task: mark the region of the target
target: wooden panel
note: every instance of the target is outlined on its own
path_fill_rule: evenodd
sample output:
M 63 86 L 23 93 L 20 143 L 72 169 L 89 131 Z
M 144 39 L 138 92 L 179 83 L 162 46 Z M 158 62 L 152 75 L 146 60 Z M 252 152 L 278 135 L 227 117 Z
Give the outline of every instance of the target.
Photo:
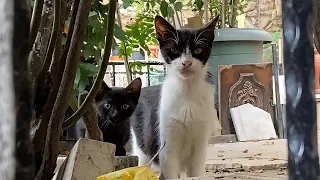
M 222 128 L 222 134 L 235 134 L 235 132 L 230 113 L 230 108 L 236 107 L 246 103 L 249 103 L 266 111 L 270 113 L 274 123 L 274 110 L 272 102 L 272 78 L 273 74 L 272 67 L 272 63 L 260 63 L 258 64 L 234 65 L 223 65 L 219 66 L 219 111 Z

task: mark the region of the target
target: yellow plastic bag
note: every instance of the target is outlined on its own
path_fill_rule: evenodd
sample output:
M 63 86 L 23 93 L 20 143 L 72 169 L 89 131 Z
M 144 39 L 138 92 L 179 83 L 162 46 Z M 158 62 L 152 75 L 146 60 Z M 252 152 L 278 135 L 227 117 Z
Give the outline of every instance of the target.
M 162 147 L 159 150 L 153 157 L 147 165 L 143 166 L 132 167 L 124 169 L 110 173 L 97 177 L 96 180 L 158 180 L 158 178 L 156 174 L 152 171 L 149 165 L 151 164 L 151 163 L 164 147 L 166 143 L 164 143 Z
M 144 166 L 132 167 L 124 169 L 107 174 L 97 177 L 97 179 L 95 180 L 158 180 L 158 178 L 157 176 L 151 169 L 148 165 Z

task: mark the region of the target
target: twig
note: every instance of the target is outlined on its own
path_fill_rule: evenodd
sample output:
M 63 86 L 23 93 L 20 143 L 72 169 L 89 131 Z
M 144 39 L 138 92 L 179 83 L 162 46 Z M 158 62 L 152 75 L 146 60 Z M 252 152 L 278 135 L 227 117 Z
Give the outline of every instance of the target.
M 235 27 L 237 26 L 236 23 L 237 22 L 236 18 L 237 14 L 237 10 L 238 0 L 231 0 L 233 6 L 232 10 L 231 19 L 230 25 L 231 27 Z
M 130 84 L 132 80 L 132 73 L 129 66 L 127 51 L 127 46 L 126 42 L 123 41 L 124 51 L 125 56 L 124 57 L 124 64 L 126 69 L 126 73 L 127 79 L 128 84 Z M 121 29 L 123 29 L 122 26 L 121 17 L 119 9 L 120 9 L 119 5 L 117 5 L 117 16 L 118 24 Z
M 165 141 L 163 145 L 158 151 L 151 159 L 147 164 L 147 166 L 151 166 L 150 165 L 153 161 L 159 154 L 165 146 L 166 144 L 166 143 Z
M 67 57 L 66 64 L 57 97 L 51 115 L 49 123 L 44 154 L 44 159 L 41 166 L 36 178 L 38 180 L 51 180 L 54 170 L 56 166 L 56 161 L 58 154 L 58 145 L 60 137 L 62 130 L 62 123 L 66 112 L 68 107 L 68 102 L 70 98 L 73 88 L 73 83 L 69 83 L 74 81 L 83 43 L 84 37 L 86 31 L 86 27 L 88 22 L 88 18 L 89 12 L 91 8 L 92 0 L 81 0 L 79 6 L 76 18 L 74 30 L 72 37 L 69 51 Z
M 32 50 L 29 56 L 29 71 L 31 82 L 31 89 L 32 95 L 31 93 L 31 98 L 32 108 L 33 106 L 37 92 L 37 80 L 38 76 L 42 69 L 44 61 L 48 43 L 50 38 L 51 31 L 53 18 L 53 13 L 52 0 L 44 0 L 43 10 L 42 10 L 40 26 L 37 34 L 36 39 L 32 47 Z M 38 99 L 42 100 L 42 97 Z M 34 103 L 37 104 L 39 103 Z
M 175 11 L 178 24 L 179 24 L 179 28 L 182 28 L 182 24 L 180 20 L 179 15 L 177 11 Z
M 66 62 L 65 61 L 67 57 L 67 55 L 69 51 L 72 35 L 73 34 L 75 21 L 78 9 L 80 0 L 74 0 L 72 10 L 72 14 L 71 18 L 70 23 L 68 34 L 68 35 L 63 51 L 61 58 L 61 62 L 62 61 Z
M 89 106 L 83 117 L 83 121 L 86 127 L 86 134 L 85 138 L 88 138 L 100 141 L 103 141 L 103 137 L 102 132 L 99 127 L 98 124 L 98 117 L 94 101 L 91 106 Z M 88 94 L 88 92 L 84 92 L 86 93 L 81 94 L 79 98 L 79 105 L 81 105 L 83 101 Z
M 108 21 L 107 30 L 106 45 L 104 51 L 105 53 L 97 76 L 92 88 L 89 93 L 84 102 L 76 112 L 69 118 L 63 123 L 63 129 L 66 129 L 70 127 L 74 124 L 83 116 L 87 109 L 92 103 L 99 89 L 102 82 L 109 62 L 110 56 L 110 52 L 112 45 L 113 32 L 114 30 L 115 15 L 117 0 L 110 0 L 109 6 Z
M 32 16 L 30 27 L 30 39 L 29 44 L 30 42 L 30 48 L 32 48 L 32 46 L 36 38 L 39 27 L 40 26 L 41 18 L 42 9 L 43 9 L 44 0 L 35 0 L 34 5 Z
M 52 57 L 55 47 L 59 30 L 60 23 L 61 7 L 61 0 L 54 0 L 54 21 L 51 35 L 47 51 L 43 65 L 43 67 L 39 75 L 38 80 L 38 87 L 41 89 L 43 89 L 44 84 L 46 77 L 46 75 L 49 69 L 51 63 Z

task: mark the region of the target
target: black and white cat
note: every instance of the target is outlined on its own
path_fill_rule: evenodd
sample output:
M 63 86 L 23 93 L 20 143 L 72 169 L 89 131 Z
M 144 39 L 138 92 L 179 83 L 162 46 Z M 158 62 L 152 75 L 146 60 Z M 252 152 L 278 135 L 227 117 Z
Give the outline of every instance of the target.
M 142 89 L 141 94 L 137 108 L 131 118 L 132 125 L 133 147 L 133 154 L 139 155 L 139 165 L 143 165 L 147 163 L 154 154 L 164 145 L 164 149 L 160 152 L 159 159 L 154 160 L 154 165 L 160 164 L 161 177 L 165 179 L 178 178 L 182 176 L 193 177 L 202 176 L 205 169 L 205 161 L 208 142 L 209 138 L 213 133 L 214 123 L 218 118 L 214 103 L 214 86 L 207 71 L 209 58 L 214 38 L 214 30 L 219 17 L 216 17 L 211 23 L 200 29 L 181 29 L 177 30 L 162 17 L 156 15 L 155 20 L 155 26 L 162 56 L 168 67 L 168 73 L 162 86 L 147 87 Z

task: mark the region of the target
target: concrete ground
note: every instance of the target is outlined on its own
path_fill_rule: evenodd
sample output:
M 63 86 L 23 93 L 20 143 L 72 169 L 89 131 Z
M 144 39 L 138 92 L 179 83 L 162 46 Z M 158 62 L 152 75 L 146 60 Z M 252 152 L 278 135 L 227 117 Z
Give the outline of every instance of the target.
M 283 139 L 277 140 L 271 140 L 252 142 L 244 142 L 228 143 L 209 145 L 207 150 L 206 169 L 209 172 L 231 172 L 244 171 L 267 170 L 273 170 L 278 169 L 285 168 L 287 164 L 287 141 Z
M 266 171 L 246 172 L 237 172 L 231 173 L 211 174 L 206 174 L 208 175 L 204 177 L 190 178 L 186 178 L 182 180 L 210 180 L 214 179 L 225 180 L 232 180 L 236 179 L 247 180 L 288 180 L 287 173 L 285 170 L 273 170 L 271 171 Z
M 206 177 L 200 178 L 192 178 L 202 180 L 213 179 L 283 179 L 287 178 L 286 174 L 287 158 L 287 141 L 283 139 L 277 140 L 270 140 L 251 142 L 240 142 L 230 143 L 210 144 L 207 149 L 206 170 Z M 58 159 L 58 165 L 60 165 L 64 159 L 62 157 Z

